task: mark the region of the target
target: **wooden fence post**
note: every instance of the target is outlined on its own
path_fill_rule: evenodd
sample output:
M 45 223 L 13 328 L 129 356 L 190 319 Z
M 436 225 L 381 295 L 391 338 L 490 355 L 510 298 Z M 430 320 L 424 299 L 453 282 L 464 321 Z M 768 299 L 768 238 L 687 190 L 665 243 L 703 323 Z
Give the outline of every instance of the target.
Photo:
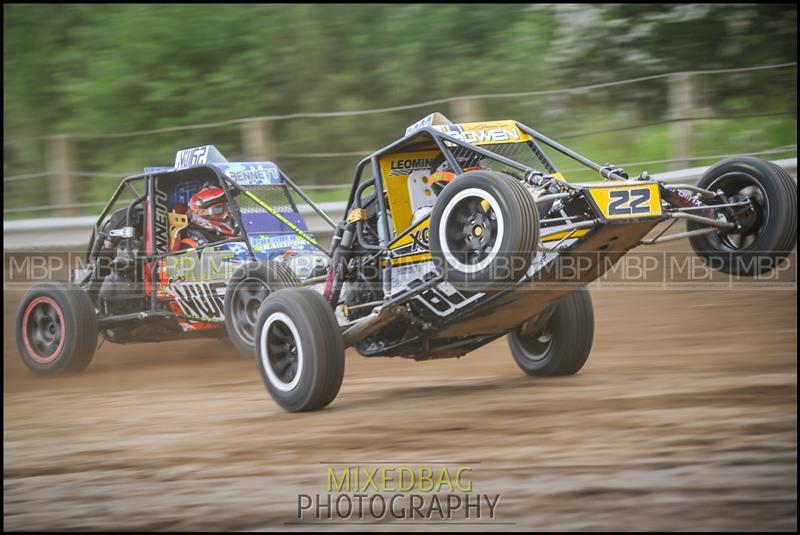
M 72 144 L 68 135 L 57 135 L 47 137 L 46 162 L 47 173 L 51 173 L 48 178 L 48 188 L 49 204 L 54 205 L 74 204 L 77 200 L 74 179 L 71 173 L 73 166 L 74 157 Z M 53 210 L 60 215 L 72 215 L 76 213 L 77 209 L 68 207 Z
M 259 120 L 243 122 L 241 126 L 242 143 L 245 159 L 251 161 L 264 161 L 274 156 L 271 143 L 267 121 Z
M 680 160 L 672 164 L 672 169 L 682 169 L 691 163 L 688 159 L 693 155 L 693 121 L 687 120 L 697 113 L 692 81 L 690 73 L 675 73 L 669 76 L 669 118 L 673 120 L 669 125 L 670 159 Z
M 478 100 L 470 98 L 463 98 L 452 101 L 450 105 L 450 119 L 456 123 L 475 122 L 480 121 L 483 116 L 482 110 Z

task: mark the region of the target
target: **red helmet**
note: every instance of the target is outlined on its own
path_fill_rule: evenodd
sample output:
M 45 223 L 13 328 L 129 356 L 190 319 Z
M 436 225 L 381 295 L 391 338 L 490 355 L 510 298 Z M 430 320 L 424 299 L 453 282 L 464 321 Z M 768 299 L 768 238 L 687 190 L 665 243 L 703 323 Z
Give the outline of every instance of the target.
M 235 232 L 229 221 L 229 212 L 224 190 L 218 186 L 209 186 L 202 189 L 193 196 L 190 201 L 188 207 L 189 219 L 191 223 L 222 236 L 233 236 Z

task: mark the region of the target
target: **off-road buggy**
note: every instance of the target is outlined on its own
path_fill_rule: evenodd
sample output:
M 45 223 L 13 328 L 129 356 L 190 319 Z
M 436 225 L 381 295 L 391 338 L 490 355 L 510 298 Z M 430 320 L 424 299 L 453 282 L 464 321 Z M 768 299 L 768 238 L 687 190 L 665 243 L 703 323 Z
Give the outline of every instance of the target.
M 91 360 L 99 337 L 114 343 L 150 342 L 193 337 L 228 338 L 241 352 L 253 354 L 253 332 L 256 311 L 268 292 L 326 275 L 329 252 L 312 237 L 290 191 L 318 209 L 275 164 L 268 162 L 229 163 L 213 145 L 178 151 L 173 167 L 146 168 L 143 173 L 124 178 L 97 220 L 83 264 L 74 271 L 71 283 L 47 282 L 34 286 L 21 301 L 17 324 L 17 341 L 22 360 L 35 372 L 44 375 L 83 370 Z M 223 188 L 229 210 L 232 233 L 196 247 L 178 247 L 182 235 L 192 224 L 185 208 L 195 194 L 208 186 Z M 320 210 L 318 214 L 334 228 L 335 224 Z
M 344 348 L 353 346 L 364 356 L 395 356 L 425 359 L 459 356 L 506 334 L 516 363 L 530 376 L 574 375 L 584 365 L 592 347 L 594 324 L 591 300 L 585 285 L 612 268 L 625 253 L 639 244 L 689 238 L 695 251 L 715 269 L 738 274 L 755 274 L 772 267 L 793 248 L 796 240 L 796 184 L 785 170 L 769 162 L 747 157 L 726 159 L 709 169 L 697 185 L 660 183 L 644 174 L 631 180 L 620 167 L 598 165 L 519 122 L 507 121 L 455 124 L 435 113 L 408 128 L 404 137 L 367 157 L 358 165 L 344 220 L 339 223 L 332 245 L 331 266 L 323 294 L 304 289 L 280 290 L 267 298 L 259 313 L 256 334 L 257 361 L 267 388 L 279 404 L 290 411 L 318 409 L 332 401 L 340 388 L 344 367 Z M 566 182 L 544 150 L 554 150 L 599 173 L 604 180 L 583 185 Z M 686 220 L 687 231 L 644 239 L 659 223 Z
M 294 191 L 324 218 L 329 220 L 273 163 L 230 164 L 217 158 L 202 157 L 171 169 L 151 170 L 122 182 L 143 180 L 148 186 L 125 211 L 125 224 L 113 231 L 108 206 L 99 221 L 86 270 L 75 276 L 80 292 L 46 286 L 31 291 L 22 304 L 18 331 L 20 350 L 30 367 L 31 332 L 38 328 L 41 353 L 33 368 L 83 368 L 99 331 L 112 342 L 180 336 L 192 333 L 227 335 L 245 352 L 254 352 L 263 381 L 274 399 L 288 411 L 320 409 L 338 394 L 344 371 L 344 348 L 352 346 L 364 356 L 400 356 L 421 360 L 462 355 L 506 334 L 514 359 L 526 374 L 540 376 L 574 374 L 582 368 L 591 350 L 594 326 L 591 301 L 585 285 L 606 273 L 631 247 L 688 237 L 695 252 L 717 270 L 738 275 L 759 274 L 790 253 L 796 241 L 796 183 L 786 171 L 770 162 L 748 157 L 729 158 L 710 168 L 697 185 L 663 183 L 644 174 L 631 179 L 620 167 L 597 164 L 517 121 L 453 124 L 440 114 L 432 114 L 407 129 L 405 136 L 359 162 L 343 219 L 336 226 L 329 251 L 309 236 L 289 195 L 279 210 L 260 187 Z M 210 252 L 168 253 L 170 201 L 183 177 L 201 181 L 216 178 L 229 195 L 243 237 L 211 247 L 231 261 L 223 275 L 188 277 L 173 258 Z M 597 172 L 603 180 L 584 184 L 567 183 L 546 151 L 555 151 Z M 194 312 L 181 285 L 201 284 L 190 297 L 217 304 L 212 318 Z M 144 288 L 104 292 L 105 285 L 140 271 Z M 661 222 L 686 221 L 686 231 L 645 238 Z M 302 244 L 317 251 L 293 254 L 292 248 Z M 103 254 L 113 257 L 106 268 L 97 268 Z M 120 273 L 117 264 L 139 268 Z

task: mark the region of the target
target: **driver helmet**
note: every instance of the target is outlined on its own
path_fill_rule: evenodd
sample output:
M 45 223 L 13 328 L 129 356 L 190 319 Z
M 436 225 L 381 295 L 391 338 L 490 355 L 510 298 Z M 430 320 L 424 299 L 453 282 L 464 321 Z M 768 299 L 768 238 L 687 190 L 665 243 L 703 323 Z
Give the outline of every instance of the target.
M 230 237 L 235 234 L 224 190 L 218 186 L 206 186 L 191 197 L 188 207 L 189 222 L 194 225 L 206 230 L 213 232 L 220 236 Z

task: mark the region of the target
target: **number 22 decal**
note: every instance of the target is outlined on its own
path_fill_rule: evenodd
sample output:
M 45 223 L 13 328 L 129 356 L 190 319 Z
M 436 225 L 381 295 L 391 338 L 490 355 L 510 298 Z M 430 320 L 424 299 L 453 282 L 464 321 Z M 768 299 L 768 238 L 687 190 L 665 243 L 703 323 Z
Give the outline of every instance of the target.
M 646 214 L 650 213 L 650 209 L 647 204 L 650 200 L 651 192 L 649 188 L 638 188 L 640 189 L 620 190 L 613 190 L 609 192 L 610 203 L 608 209 L 609 215 L 616 216 L 642 214 Z

